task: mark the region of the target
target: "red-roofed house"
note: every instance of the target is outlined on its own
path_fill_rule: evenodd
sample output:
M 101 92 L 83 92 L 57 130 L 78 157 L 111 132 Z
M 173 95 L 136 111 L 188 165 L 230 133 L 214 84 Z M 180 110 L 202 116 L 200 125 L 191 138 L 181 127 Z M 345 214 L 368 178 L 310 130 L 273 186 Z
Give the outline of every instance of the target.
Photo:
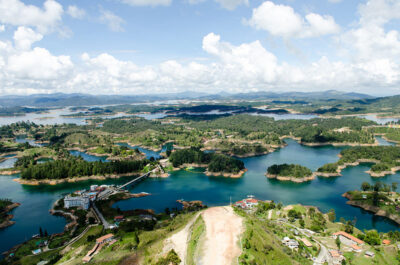
M 363 245 L 365 244 L 364 241 L 361 240 L 343 231 L 341 231 L 334 233 L 333 236 L 336 240 L 337 237 L 339 237 L 340 241 L 345 244 L 350 246 L 355 244 L 356 245 Z

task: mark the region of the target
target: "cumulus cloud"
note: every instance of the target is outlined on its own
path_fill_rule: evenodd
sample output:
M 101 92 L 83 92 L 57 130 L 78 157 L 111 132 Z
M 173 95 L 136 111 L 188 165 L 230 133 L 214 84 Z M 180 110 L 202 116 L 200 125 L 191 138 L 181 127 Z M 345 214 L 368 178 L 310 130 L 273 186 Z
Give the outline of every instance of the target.
M 41 33 L 45 33 L 50 31 L 54 29 L 60 22 L 62 20 L 63 8 L 59 3 L 53 0 L 46 0 L 43 5 L 43 9 L 33 5 L 27 5 L 19 0 L 0 0 L 0 22 L 6 24 L 17 26 L 27 26 L 34 27 Z
M 85 10 L 80 8 L 75 5 L 70 5 L 72 6 L 68 6 L 67 13 L 69 15 L 73 18 L 78 19 L 82 19 L 86 14 Z
M 121 0 L 121 2 L 134 6 L 169 6 L 172 2 L 172 0 Z
M 339 32 L 340 28 L 336 23 L 333 17 L 326 15 L 321 15 L 313 13 L 309 13 L 303 18 L 300 14 L 296 13 L 292 7 L 285 5 L 274 4 L 272 1 L 266 1 L 257 8 L 253 9 L 252 16 L 246 23 L 256 28 L 256 29 L 268 31 L 271 35 L 283 37 L 287 38 L 291 37 L 300 38 L 316 37 L 324 35 L 334 34 Z
M 25 50 L 29 50 L 34 42 L 40 41 L 43 37 L 43 35 L 39 33 L 34 32 L 32 29 L 22 26 L 20 26 L 14 33 L 13 39 L 14 39 L 16 49 Z
M 0 32 L 4 32 L 5 30 L 5 25 L 0 25 Z
M 20 53 L 12 55 L 8 59 L 8 63 L 7 68 L 10 72 L 15 74 L 17 77 L 35 79 L 56 79 L 66 74 L 70 69 L 71 71 L 73 65 L 71 61 L 69 56 L 53 56 L 47 49 L 37 47 L 30 51 L 24 51 Z
M 112 12 L 107 10 L 101 10 L 100 21 L 102 23 L 106 24 L 110 30 L 117 32 L 121 32 L 124 31 L 122 24 L 126 23 L 125 22 L 123 19 Z

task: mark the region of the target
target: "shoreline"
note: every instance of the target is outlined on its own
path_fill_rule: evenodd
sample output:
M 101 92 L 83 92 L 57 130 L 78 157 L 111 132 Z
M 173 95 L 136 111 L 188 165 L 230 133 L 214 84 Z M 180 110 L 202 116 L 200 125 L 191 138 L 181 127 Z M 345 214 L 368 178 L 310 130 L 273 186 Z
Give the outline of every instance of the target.
M 357 166 L 361 163 L 373 163 L 375 164 L 380 162 L 380 161 L 373 159 L 358 159 L 357 161 L 350 163 L 345 163 L 342 165 L 338 165 L 336 172 L 317 172 L 319 171 L 314 172 L 317 176 L 328 177 L 333 177 L 342 176 L 341 171 L 342 173 L 342 170 L 350 166 Z M 388 174 L 386 174 L 381 176 L 380 174 L 381 172 L 374 173 L 369 170 L 364 172 L 368 173 L 371 177 L 382 177 L 386 175 Z M 394 174 L 395 172 L 394 173 L 390 173 L 390 174 Z M 391 172 L 393 171 L 389 171 L 387 172 Z M 397 170 L 400 170 L 400 166 L 399 169 Z
M 15 217 L 11 214 L 9 214 L 7 213 L 18 207 L 22 204 L 18 203 L 13 203 L 9 205 L 8 205 L 2 214 L 6 215 L 5 216 L 5 220 L 4 221 L 0 223 L 0 229 L 3 229 L 8 227 L 16 223 L 17 222 L 10 220 Z
M 363 209 L 367 211 L 372 213 L 377 216 L 385 217 L 391 220 L 397 224 L 400 225 L 400 216 L 397 216 L 389 213 L 382 209 L 381 209 L 377 206 L 368 205 L 358 201 L 353 201 L 350 195 L 346 192 L 347 193 L 342 194 L 342 198 L 343 197 L 349 200 L 349 201 L 346 202 L 346 204 Z
M 301 178 L 299 178 L 292 176 L 283 176 L 271 174 L 266 173 L 265 176 L 269 179 L 276 179 L 280 181 L 289 181 L 297 183 L 301 183 L 310 181 L 314 180 L 316 175 L 314 173 L 310 176 L 306 176 Z
M 133 172 L 129 173 L 117 174 L 104 175 L 86 176 L 73 178 L 59 179 L 55 179 L 29 180 L 25 180 L 20 178 L 16 178 L 12 180 L 23 185 L 30 185 L 34 186 L 41 185 L 56 185 L 64 183 L 72 183 L 89 180 L 100 180 L 113 179 L 117 179 L 122 177 L 126 177 L 133 176 L 140 174 L 140 172 Z

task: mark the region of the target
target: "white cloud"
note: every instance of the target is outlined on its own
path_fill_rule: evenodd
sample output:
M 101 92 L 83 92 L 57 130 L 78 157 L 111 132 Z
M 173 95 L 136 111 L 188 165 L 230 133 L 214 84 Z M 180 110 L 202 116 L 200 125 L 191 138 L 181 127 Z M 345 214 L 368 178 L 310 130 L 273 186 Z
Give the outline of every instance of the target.
M 344 0 L 328 0 L 329 2 L 334 3 L 339 3 L 343 1 Z
M 57 2 L 53 0 L 46 0 L 43 5 L 43 9 L 32 5 L 27 5 L 19 0 L 0 0 L 0 22 L 6 24 L 17 26 L 27 26 L 34 27 L 41 33 L 45 33 L 52 30 L 59 24 L 62 19 L 63 9 L 61 5 Z
M 124 3 L 134 6 L 169 6 L 172 2 L 172 0 L 120 0 Z
M 110 30 L 117 32 L 125 31 L 124 30 L 122 26 L 125 22 L 122 18 L 116 15 L 112 12 L 107 10 L 101 10 L 100 21 L 102 23 L 106 24 Z
M 218 3 L 224 8 L 230 10 L 234 10 L 237 6 L 242 5 L 248 5 L 248 0 L 214 0 Z
M 74 5 L 70 5 L 67 10 L 67 14 L 68 14 L 72 17 L 76 19 L 82 19 L 86 14 L 85 10 L 78 7 Z
M 43 37 L 43 35 L 39 33 L 34 32 L 32 29 L 24 27 L 25 26 L 20 26 L 14 33 L 13 39 L 14 39 L 16 49 L 25 50 L 30 50 L 31 46 L 34 42 L 40 41 Z
M 324 35 L 339 33 L 340 28 L 336 23 L 333 17 L 325 15 L 323 16 L 313 13 L 306 14 L 305 19 L 296 13 L 292 7 L 285 5 L 277 5 L 270 1 L 266 1 L 257 8 L 253 9 L 252 16 L 247 22 L 250 25 L 260 30 L 265 30 L 275 36 L 279 36 L 287 38 L 292 37 L 299 38 L 316 37 Z
M 0 32 L 4 32 L 5 30 L 5 25 L 0 25 Z
M 69 56 L 55 56 L 51 55 L 49 51 L 43 48 L 37 47 L 30 51 L 24 51 L 20 53 L 12 55 L 8 58 L 8 62 L 7 69 L 12 73 L 21 78 L 36 79 L 56 79 L 62 76 L 67 74 L 67 72 L 71 70 L 73 66 Z

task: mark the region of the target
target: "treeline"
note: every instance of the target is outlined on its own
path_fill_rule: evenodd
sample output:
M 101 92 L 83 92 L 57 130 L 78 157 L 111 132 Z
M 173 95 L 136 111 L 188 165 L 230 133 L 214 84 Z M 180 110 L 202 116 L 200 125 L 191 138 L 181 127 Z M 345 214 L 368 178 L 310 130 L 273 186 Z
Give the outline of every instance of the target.
M 294 177 L 299 178 L 308 177 L 312 175 L 312 171 L 306 167 L 300 165 L 294 164 L 275 164 L 267 168 L 267 173 L 271 175 L 274 175 L 286 177 Z
M 185 149 L 177 150 L 171 153 L 169 157 L 170 162 L 172 163 L 174 167 L 178 167 L 184 164 L 193 164 L 191 163 L 200 164 L 208 164 L 207 171 L 214 172 L 219 172 L 236 173 L 244 169 L 244 163 L 240 160 L 226 155 L 213 153 L 206 153 L 196 148 L 191 148 L 189 149 Z
M 8 206 L 12 204 L 12 201 L 10 199 L 6 199 L 2 198 L 4 199 L 0 199 L 0 213 L 2 213 L 6 208 Z
M 400 160 L 400 148 L 395 146 L 360 146 L 356 147 L 352 147 L 341 151 L 340 156 L 339 162 L 327 164 L 318 169 L 319 172 L 327 172 L 332 173 L 336 171 L 338 166 L 347 163 L 353 163 L 359 160 L 367 159 L 371 160 L 375 160 L 378 162 L 371 167 L 371 171 L 378 172 L 390 170 L 391 168 L 396 166 L 400 166 L 400 162 L 397 160 Z
M 33 164 L 22 170 L 21 174 L 21 178 L 26 179 L 61 179 L 78 177 L 82 176 L 86 176 L 110 174 L 120 174 L 141 171 L 149 161 L 147 160 L 138 160 L 133 161 L 127 160 L 107 162 L 95 161 L 97 162 L 87 162 L 80 158 L 68 158 L 70 159 L 51 161 L 45 163 L 33 165 Z

